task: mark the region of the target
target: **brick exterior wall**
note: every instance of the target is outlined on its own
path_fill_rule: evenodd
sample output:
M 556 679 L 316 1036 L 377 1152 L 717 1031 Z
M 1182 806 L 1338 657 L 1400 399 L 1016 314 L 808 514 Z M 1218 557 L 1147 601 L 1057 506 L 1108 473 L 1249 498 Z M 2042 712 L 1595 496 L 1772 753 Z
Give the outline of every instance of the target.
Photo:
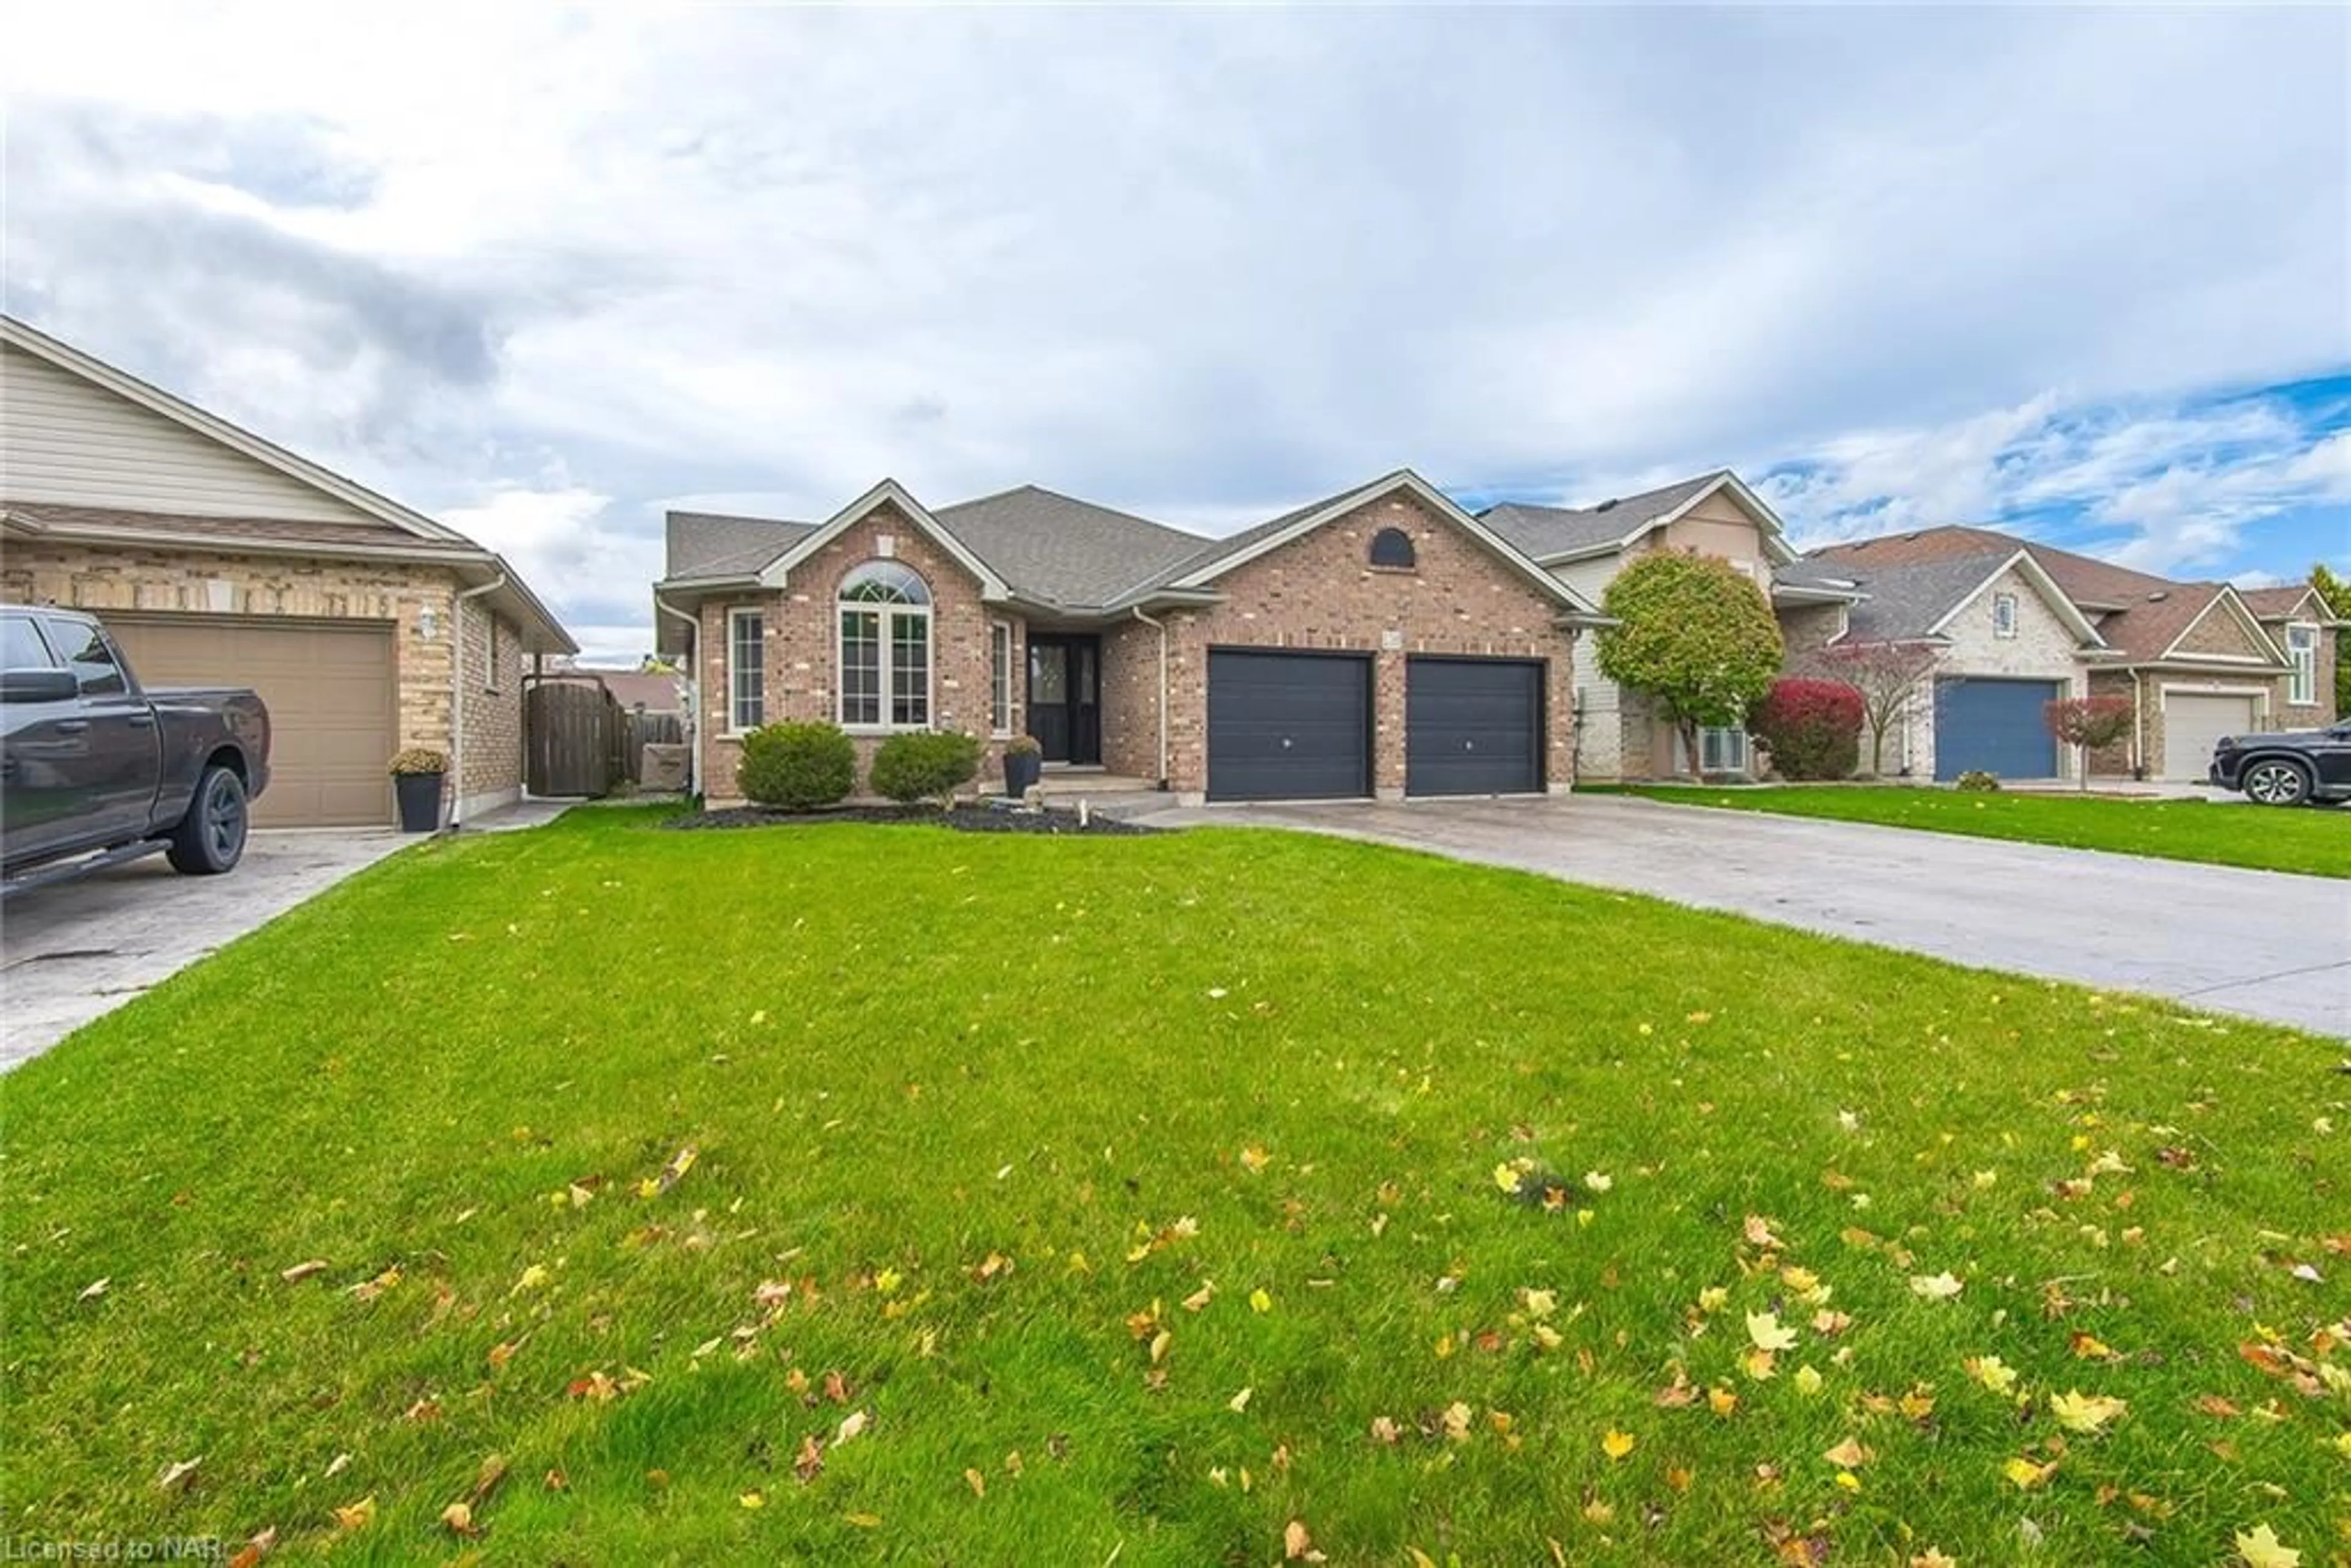
M 2028 580 L 2012 568 L 1986 587 L 1959 611 L 1943 630 L 1951 643 L 1936 671 L 1913 695 L 1901 725 L 1904 756 L 1916 778 L 1931 780 L 1936 772 L 1934 680 L 1970 675 L 2061 682 L 2064 696 L 2087 695 L 2087 671 L 2080 661 L 2075 636 Z M 2018 600 L 2016 636 L 1998 637 L 1993 628 L 1994 599 L 1999 593 L 2013 593 Z M 2057 778 L 2072 778 L 2074 766 L 2074 748 L 2057 747 Z
M 2257 688 L 2267 695 L 2261 724 L 2268 729 L 2293 730 L 2322 727 L 2335 721 L 2335 681 L 2339 635 L 2333 628 L 2320 627 L 2314 704 L 2292 704 L 2292 675 L 2269 676 L 2233 670 L 2227 663 L 2195 663 L 2193 653 L 2252 654 L 2259 652 L 2234 618 L 2220 611 L 2189 631 L 2180 643 L 2182 653 L 2168 664 L 2133 671 L 2094 672 L 2090 683 L 2093 695 L 2125 696 L 2137 702 L 2138 713 L 2136 737 L 2092 754 L 2092 777 L 2126 777 L 2142 763 L 2150 778 L 2162 776 L 2167 743 L 2163 687 Z M 2284 622 L 2265 623 L 2264 630 L 2283 649 Z
M 526 662 L 518 627 L 472 601 L 463 603 L 464 630 L 463 645 L 465 747 L 455 785 L 470 810 L 478 810 L 519 796 L 523 782 L 523 681 Z
M 894 559 L 922 575 L 932 595 L 932 728 L 967 731 L 987 741 L 980 781 L 1001 782 L 1001 743 L 990 736 L 991 659 L 989 624 L 1001 618 L 1014 623 L 1014 732 L 1018 733 L 1025 658 L 1018 618 L 1005 616 L 983 603 L 979 580 L 893 505 L 885 502 L 794 568 L 782 591 L 707 599 L 698 613 L 704 787 L 706 799 L 720 805 L 741 800 L 737 774 L 742 747 L 728 729 L 728 616 L 731 610 L 759 608 L 765 616 L 765 720 L 838 722 L 839 658 L 837 621 L 839 584 L 852 569 L 883 556 L 882 539 L 890 538 Z M 852 730 L 859 754 L 860 787 L 885 733 Z
M 1157 781 L 1160 768 L 1158 727 L 1160 630 L 1131 620 L 1102 632 L 1100 680 L 1102 764 L 1108 772 Z
M 2270 654 L 2259 646 L 2239 618 L 2217 601 L 2183 632 L 2168 653 L 2172 659 L 2185 659 L 2197 654 L 2217 654 L 2235 658 L 2258 657 L 2266 659 Z
M 1374 653 L 1374 781 L 1382 796 L 1399 796 L 1405 784 L 1405 712 L 1406 656 L 1415 653 L 1532 657 L 1549 662 L 1546 777 L 1552 789 L 1565 790 L 1574 779 L 1571 638 L 1554 623 L 1562 607 L 1479 544 L 1406 497 L 1378 499 L 1225 575 L 1215 585 L 1226 601 L 1213 607 L 1169 612 L 1170 785 L 1188 797 L 1207 789 L 1207 656 L 1212 645 L 1364 651 Z M 1371 535 L 1386 526 L 1404 528 L 1413 538 L 1417 564 L 1410 570 L 1373 570 L 1366 562 Z M 1382 646 L 1388 632 L 1399 633 L 1400 648 Z
M 122 547 L 12 541 L 0 563 L 0 596 L 16 602 L 49 603 L 99 612 L 131 611 L 392 621 L 398 686 L 398 746 L 452 750 L 452 647 L 457 584 L 453 571 L 425 564 L 204 551 L 178 547 Z M 468 692 L 466 755 L 456 768 L 469 797 L 520 789 L 520 678 L 523 658 L 516 628 L 502 622 L 501 680 L 508 689 L 494 701 Z M 427 611 L 441 630 L 428 640 L 418 633 Z

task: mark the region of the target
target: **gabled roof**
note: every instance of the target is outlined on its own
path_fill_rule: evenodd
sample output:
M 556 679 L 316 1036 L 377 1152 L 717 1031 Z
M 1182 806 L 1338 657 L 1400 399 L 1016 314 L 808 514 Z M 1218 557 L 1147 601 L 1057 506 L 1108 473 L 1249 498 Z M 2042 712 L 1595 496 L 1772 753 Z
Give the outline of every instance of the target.
M 685 511 L 668 513 L 666 573 L 656 589 L 709 587 L 758 580 L 775 585 L 829 540 L 887 499 L 972 570 L 992 600 L 1016 600 L 1079 614 L 1116 612 L 1147 604 L 1213 598 L 1215 578 L 1383 496 L 1403 491 L 1462 529 L 1573 614 L 1597 615 L 1587 601 L 1419 476 L 1403 470 L 1301 507 L 1224 538 L 1211 539 L 1030 485 L 928 512 L 895 482 L 886 481 L 821 525 Z
M 983 598 L 1000 601 L 1013 597 L 1013 591 L 1002 577 L 893 479 L 886 478 L 788 547 L 758 572 L 763 587 L 783 587 L 792 568 L 884 505 L 892 506 L 980 581 Z
M 486 601 L 519 626 L 527 652 L 574 653 L 578 646 L 553 614 L 506 559 L 465 535 L 5 314 L 0 314 L 0 341 L 308 486 L 360 515 L 350 523 L 227 517 L 0 499 L 0 524 L 5 531 L 101 544 L 128 542 L 287 555 L 363 556 L 447 564 L 473 586 L 487 588 Z
M 2095 615 L 2097 636 L 2127 664 L 2161 663 L 2178 641 L 2220 598 L 2242 610 L 2237 591 L 2224 583 L 2174 580 L 1989 528 L 1954 525 L 1816 549 L 1804 559 L 1818 568 L 1852 573 L 1875 595 L 1876 577 L 1886 571 L 1964 557 L 2022 549 L 2075 607 Z M 2172 655 L 2177 660 L 2192 660 L 2195 655 Z
M 455 530 L 293 453 L 10 316 L 0 314 L 0 341 L 40 359 L 414 537 L 465 545 L 472 544 Z
M 2003 549 L 1977 550 L 1938 559 L 1876 566 L 1849 573 L 1865 597 L 1852 607 L 1842 640 L 1861 643 L 1923 641 L 1942 638 L 1951 620 L 1996 580 L 2012 570 L 2023 577 L 2084 648 L 2095 650 L 2103 644 L 2096 630 L 2023 549 L 2012 547 Z
M 2267 588 L 2238 591 L 2241 601 L 2263 622 L 2282 622 L 2304 615 L 2322 622 L 2334 620 L 2314 585 L 2304 582 Z
M 1023 598 L 1071 606 L 1100 606 L 1111 603 L 1141 575 L 1156 575 L 1201 549 L 1200 537 L 1029 484 L 995 495 L 939 508 L 935 516 L 999 572 Z
M 1384 497 L 1399 493 L 1410 495 L 1425 507 L 1459 528 L 1550 598 L 1578 616 L 1597 617 L 1600 612 L 1578 591 L 1545 570 L 1530 556 L 1411 470 L 1402 468 L 1372 482 L 1301 507 L 1216 543 L 1122 596 L 1122 601 L 1141 601 L 1154 590 L 1183 591 L 1207 588 L 1217 577 Z
M 1582 508 L 1555 507 L 1524 503 L 1502 503 L 1487 508 L 1479 517 L 1524 552 L 1546 565 L 1627 549 L 1646 534 L 1671 524 L 1717 492 L 1727 492 L 1756 519 L 1768 554 L 1777 561 L 1793 560 L 1794 551 L 1784 544 L 1782 524 L 1771 508 L 1729 469 L 1719 469 L 1649 491 Z

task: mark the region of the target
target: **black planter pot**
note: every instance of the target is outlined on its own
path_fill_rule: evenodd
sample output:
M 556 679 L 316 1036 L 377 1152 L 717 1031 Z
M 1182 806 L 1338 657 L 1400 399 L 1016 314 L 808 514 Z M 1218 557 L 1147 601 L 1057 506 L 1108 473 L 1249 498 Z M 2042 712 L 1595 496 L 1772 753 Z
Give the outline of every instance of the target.
M 1028 790 L 1039 783 L 1041 776 L 1041 757 L 1036 753 L 1008 752 L 1004 758 L 1006 795 L 1016 800 L 1025 799 Z
M 393 779 L 401 828 L 403 832 L 421 833 L 436 831 L 441 824 L 441 807 L 444 775 L 440 773 L 395 775 Z

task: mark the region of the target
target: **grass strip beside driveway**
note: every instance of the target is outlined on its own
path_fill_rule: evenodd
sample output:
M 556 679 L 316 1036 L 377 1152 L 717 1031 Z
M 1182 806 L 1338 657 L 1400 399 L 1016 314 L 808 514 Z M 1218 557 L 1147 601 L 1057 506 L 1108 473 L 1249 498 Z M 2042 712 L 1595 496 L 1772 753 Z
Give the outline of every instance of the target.
M 254 1536 L 350 1563 L 438 1560 L 475 1546 L 514 1561 L 1260 1563 L 1316 1550 L 1339 1562 L 1593 1561 L 1762 1562 L 1788 1543 L 1859 1563 L 2002 1553 L 2029 1517 L 2049 1563 L 2116 1561 L 2147 1531 L 2157 1561 L 2218 1563 L 2258 1524 L 2315 1553 L 2335 1541 L 2351 1419 L 2338 1387 L 2351 1289 L 2340 1051 L 2313 1038 L 1932 962 L 1627 896 L 1321 837 L 1220 829 L 1142 839 L 1053 840 L 850 825 L 678 834 L 622 811 L 578 811 L 542 831 L 434 842 L 363 874 L 0 1079 L 0 1360 L 7 1417 L 0 1490 L 22 1536 Z
M 2322 876 L 2351 878 L 2351 810 L 2319 809 L 2275 810 L 2189 800 L 2158 800 L 2013 792 L 1980 793 L 1920 787 L 1824 785 L 1721 788 L 1661 785 L 1593 788 L 1592 792 L 1635 795 L 1670 804 L 1766 812 Z

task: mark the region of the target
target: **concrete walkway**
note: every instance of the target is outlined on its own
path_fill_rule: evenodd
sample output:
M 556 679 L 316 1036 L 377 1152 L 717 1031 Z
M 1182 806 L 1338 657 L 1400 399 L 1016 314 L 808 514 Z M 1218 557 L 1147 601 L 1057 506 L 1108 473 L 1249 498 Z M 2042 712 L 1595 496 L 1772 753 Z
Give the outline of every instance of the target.
M 1662 804 L 1629 797 L 1583 796 L 1520 801 L 1434 801 L 1169 810 L 1144 819 L 1158 825 L 1266 825 L 1341 834 L 1630 891 L 1988 967 L 2157 995 L 2331 1035 L 2351 1035 L 2351 882 L 1880 827 Z

